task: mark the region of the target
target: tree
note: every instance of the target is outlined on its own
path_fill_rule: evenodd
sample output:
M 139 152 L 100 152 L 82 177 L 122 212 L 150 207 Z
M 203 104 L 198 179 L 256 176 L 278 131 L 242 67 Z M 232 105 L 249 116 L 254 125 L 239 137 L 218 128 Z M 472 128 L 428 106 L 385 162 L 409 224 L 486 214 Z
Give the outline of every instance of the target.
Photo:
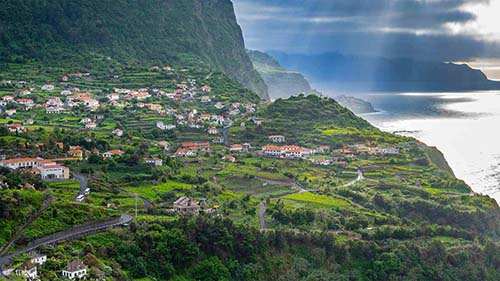
M 198 280 L 211 281 L 220 281 L 229 280 L 230 276 L 229 270 L 226 267 L 220 260 L 219 258 L 215 256 L 205 260 L 196 265 L 193 269 L 191 275 L 194 279 Z

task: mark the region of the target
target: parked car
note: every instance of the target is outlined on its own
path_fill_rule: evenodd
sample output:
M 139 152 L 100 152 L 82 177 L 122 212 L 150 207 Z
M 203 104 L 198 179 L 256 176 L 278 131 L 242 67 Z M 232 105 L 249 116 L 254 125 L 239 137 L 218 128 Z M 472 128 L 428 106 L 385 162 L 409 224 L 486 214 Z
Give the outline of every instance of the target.
M 76 199 L 77 202 L 83 202 L 85 198 L 85 196 L 81 194 L 77 196 Z
M 86 188 L 84 191 L 84 193 L 86 196 L 90 194 L 90 188 Z

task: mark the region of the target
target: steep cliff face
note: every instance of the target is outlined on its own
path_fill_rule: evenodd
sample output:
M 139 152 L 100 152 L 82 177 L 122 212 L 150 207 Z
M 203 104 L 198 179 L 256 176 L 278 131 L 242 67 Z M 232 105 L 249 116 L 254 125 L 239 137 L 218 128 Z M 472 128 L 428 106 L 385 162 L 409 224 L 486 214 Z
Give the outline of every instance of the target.
M 266 85 L 253 68 L 245 49 L 241 30 L 236 21 L 232 3 L 230 0 L 94 0 L 81 1 L 73 0 L 50 1 L 46 0 L 3 0 L 0 12 L 0 57 L 6 60 L 23 60 L 27 59 L 54 60 L 72 59 L 72 55 L 80 57 L 90 54 L 101 54 L 128 62 L 155 63 L 175 62 L 203 64 L 223 72 L 234 80 L 257 92 L 263 98 L 268 98 Z
M 289 71 L 281 67 L 279 63 L 272 57 L 265 53 L 257 51 L 247 51 L 255 68 L 264 80 L 268 88 L 269 95 L 272 99 L 283 98 L 287 98 L 293 95 L 296 95 L 300 93 L 318 93 L 312 89 L 308 81 L 300 73 Z

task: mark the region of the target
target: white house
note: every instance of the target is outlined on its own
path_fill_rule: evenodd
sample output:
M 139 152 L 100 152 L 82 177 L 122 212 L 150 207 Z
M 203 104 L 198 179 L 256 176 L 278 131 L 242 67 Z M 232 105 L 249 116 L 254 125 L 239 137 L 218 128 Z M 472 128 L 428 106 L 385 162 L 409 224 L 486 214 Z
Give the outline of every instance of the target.
M 69 279 L 83 279 L 87 273 L 87 271 L 88 267 L 82 262 L 78 260 L 77 260 L 70 262 L 62 271 L 62 276 Z
M 92 119 L 91 119 L 87 117 L 83 117 L 85 118 L 81 119 L 80 123 L 86 124 L 92 122 Z
M 106 159 L 108 158 L 112 158 L 114 156 L 120 156 L 124 154 L 126 152 L 124 152 L 120 150 L 111 150 L 102 154 L 102 157 Z
M 162 159 L 154 157 L 150 158 L 145 158 L 143 159 L 145 163 L 150 164 L 156 167 L 158 166 L 162 166 L 163 164 L 163 163 Z
M 51 84 L 45 84 L 47 85 L 43 85 L 41 89 L 44 91 L 53 91 L 55 88 L 55 86 Z
M 55 164 L 56 165 L 44 165 L 40 167 L 34 168 L 39 170 L 41 178 L 45 180 L 54 180 L 69 179 L 69 168 L 68 168 L 64 166 Z
M 176 128 L 176 125 L 166 124 L 165 125 L 162 121 L 158 121 L 156 124 L 156 127 L 162 130 L 172 130 Z
M 90 129 L 92 130 L 96 128 L 97 126 L 95 122 L 90 122 L 86 124 L 85 127 L 86 129 Z
M 31 263 L 35 264 L 42 265 L 47 261 L 47 256 L 45 255 L 37 254 L 33 254 L 35 255 L 31 255 Z
M 113 130 L 112 133 L 112 134 L 117 136 L 119 137 L 123 136 L 123 130 L 122 130 L 118 128 L 117 128 Z
M 218 129 L 214 127 L 210 127 L 208 130 L 208 134 L 212 135 L 216 135 L 220 132 L 219 131 Z
M 26 279 L 31 280 L 37 279 L 38 275 L 37 270 L 37 266 L 34 264 L 29 262 L 25 262 L 25 263 L 15 271 L 16 275 L 25 277 Z
M 270 140 L 275 143 L 281 143 L 285 142 L 285 137 L 282 135 L 272 135 L 268 137 L 269 139 Z

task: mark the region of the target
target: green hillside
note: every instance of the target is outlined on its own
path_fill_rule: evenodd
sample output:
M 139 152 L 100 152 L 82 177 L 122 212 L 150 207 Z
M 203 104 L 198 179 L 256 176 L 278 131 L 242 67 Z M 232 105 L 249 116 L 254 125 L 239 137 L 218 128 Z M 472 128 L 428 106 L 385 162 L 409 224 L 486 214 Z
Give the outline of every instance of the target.
M 13 61 L 22 61 L 32 58 L 53 64 L 65 62 L 86 61 L 97 54 L 111 57 L 127 63 L 151 64 L 181 62 L 185 64 L 205 64 L 224 73 L 234 80 L 257 92 L 263 98 L 268 98 L 266 86 L 254 69 L 245 51 L 241 32 L 234 15 L 232 3 L 228 0 L 205 1 L 195 0 L 182 1 L 168 0 L 139 1 L 131 0 L 78 1 L 72 0 L 57 1 L 23 0 L 4 0 L 0 12 L 0 57 Z

